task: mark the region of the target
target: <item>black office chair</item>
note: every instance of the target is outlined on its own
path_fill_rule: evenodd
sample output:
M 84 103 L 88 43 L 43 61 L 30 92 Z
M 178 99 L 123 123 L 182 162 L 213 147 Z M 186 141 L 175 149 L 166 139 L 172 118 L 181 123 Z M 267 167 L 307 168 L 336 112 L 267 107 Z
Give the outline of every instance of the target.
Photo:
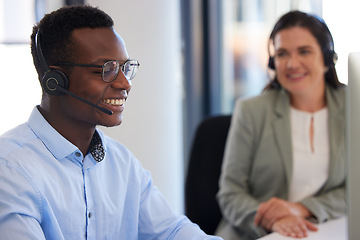
M 189 218 L 190 220 L 199 225 L 202 230 L 208 234 L 214 234 L 215 231 L 222 217 L 216 198 L 216 193 L 219 191 L 218 182 L 221 170 L 222 161 L 224 150 L 226 140 L 231 120 L 231 115 L 223 116 L 210 117 L 202 121 L 197 128 L 191 149 L 190 156 L 185 185 L 185 213 Z

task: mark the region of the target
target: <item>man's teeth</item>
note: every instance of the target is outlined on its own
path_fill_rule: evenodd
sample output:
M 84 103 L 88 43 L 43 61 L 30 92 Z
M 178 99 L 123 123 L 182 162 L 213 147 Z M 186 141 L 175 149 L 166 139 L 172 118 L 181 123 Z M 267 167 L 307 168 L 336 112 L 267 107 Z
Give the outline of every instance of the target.
M 103 102 L 111 105 L 121 106 L 122 105 L 125 103 L 125 99 L 104 99 Z

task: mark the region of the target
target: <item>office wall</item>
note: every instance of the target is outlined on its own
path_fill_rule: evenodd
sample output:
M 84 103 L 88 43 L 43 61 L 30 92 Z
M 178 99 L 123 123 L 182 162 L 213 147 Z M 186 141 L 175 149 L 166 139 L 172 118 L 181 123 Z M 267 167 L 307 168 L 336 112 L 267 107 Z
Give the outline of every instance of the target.
M 133 0 L 129 1 L 121 0 L 88 0 L 87 3 L 98 6 L 112 17 L 115 23 L 115 29 L 123 38 L 126 44 L 128 52 L 131 58 L 136 58 L 141 64 L 138 74 L 134 80 L 124 113 L 123 122 L 119 127 L 104 129 L 107 134 L 125 144 L 137 157 L 146 169 L 150 170 L 154 181 L 176 212 L 183 213 L 183 161 L 182 116 L 181 40 L 180 34 L 180 5 L 178 0 L 155 0 L 149 1 Z

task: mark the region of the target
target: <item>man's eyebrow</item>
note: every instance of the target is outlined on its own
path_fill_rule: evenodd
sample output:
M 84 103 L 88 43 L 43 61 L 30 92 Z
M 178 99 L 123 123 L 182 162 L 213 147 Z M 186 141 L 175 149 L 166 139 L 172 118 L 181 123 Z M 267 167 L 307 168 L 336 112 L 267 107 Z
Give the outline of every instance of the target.
M 111 61 L 113 59 L 109 59 L 101 58 L 99 59 L 98 59 L 92 62 L 92 64 L 103 64 L 108 61 Z
M 124 63 L 129 60 L 131 60 L 131 58 L 129 57 L 125 59 L 115 59 L 101 58 L 91 63 L 92 64 L 96 64 L 96 65 L 100 64 L 104 64 L 105 62 L 112 61 L 119 61 L 120 63 Z

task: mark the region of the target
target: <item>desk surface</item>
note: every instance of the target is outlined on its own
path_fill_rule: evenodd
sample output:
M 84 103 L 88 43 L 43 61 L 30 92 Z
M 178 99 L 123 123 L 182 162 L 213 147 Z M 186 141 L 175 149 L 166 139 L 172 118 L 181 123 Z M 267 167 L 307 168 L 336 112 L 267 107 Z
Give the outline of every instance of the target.
M 304 240 L 322 240 L 326 239 L 337 240 L 343 240 L 348 239 L 347 226 L 347 222 L 346 217 L 342 217 L 342 218 L 337 219 L 326 222 L 318 225 L 318 231 L 316 232 L 312 232 L 310 231 L 307 238 L 304 238 Z M 290 240 L 290 239 L 294 240 L 295 238 L 283 236 L 277 233 L 272 233 L 259 239 L 260 240 Z

